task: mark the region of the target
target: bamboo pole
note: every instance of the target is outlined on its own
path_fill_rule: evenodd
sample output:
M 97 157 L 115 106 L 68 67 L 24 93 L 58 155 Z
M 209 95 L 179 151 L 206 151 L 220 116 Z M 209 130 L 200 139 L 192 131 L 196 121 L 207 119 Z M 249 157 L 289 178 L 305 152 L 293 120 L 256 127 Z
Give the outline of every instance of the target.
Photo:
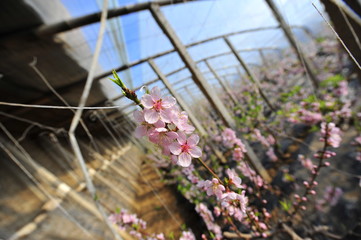
M 67 31 L 87 25 L 98 22 L 100 21 L 102 12 L 98 12 L 91 14 L 55 23 L 47 25 L 43 25 L 39 27 L 33 31 L 37 36 L 41 36 L 52 35 L 58 33 Z M 113 9 L 108 9 L 107 14 L 107 19 L 110 19 L 116 17 L 149 9 L 151 2 L 145 2 L 141 3 L 133 4 Z M 156 2 L 161 6 L 173 4 L 184 3 L 184 0 L 163 0 Z M 187 0 L 190 1 L 195 1 L 193 0 Z
M 242 58 L 228 38 L 224 38 L 224 40 L 233 53 L 236 58 L 245 71 L 249 78 L 252 83 L 254 84 L 262 98 L 270 109 L 274 112 L 275 110 L 274 106 L 272 105 L 270 101 L 265 94 L 260 86 L 260 81 L 247 65 Z
M 280 26 L 284 33 L 291 46 L 294 50 L 296 53 L 299 60 L 304 66 L 314 88 L 317 89 L 319 85 L 318 82 L 317 78 L 312 70 L 310 61 L 307 59 L 301 50 L 298 46 L 295 39 L 290 27 L 285 21 L 283 17 L 273 0 L 265 0 L 272 12 L 277 21 L 279 22 Z
M 206 131 L 198 120 L 193 113 L 193 112 L 188 106 L 180 95 L 175 90 L 163 73 L 160 70 L 153 60 L 149 60 L 148 62 L 151 67 L 167 88 L 172 95 L 176 98 L 178 103 L 184 111 L 186 111 L 190 119 L 190 120 L 194 125 L 200 134 L 202 136 L 203 136 L 207 135 Z
M 223 103 L 220 100 L 218 96 L 210 87 L 197 67 L 196 64 L 190 56 L 186 48 L 182 43 L 174 31 L 161 11 L 159 5 L 154 3 L 149 7 L 153 17 L 170 41 L 185 64 L 193 76 L 194 81 L 204 94 L 211 105 L 216 111 L 220 116 L 226 126 L 231 128 L 236 129 L 236 122 L 227 110 Z M 247 150 L 247 155 L 249 160 L 259 174 L 263 177 L 266 182 L 270 182 L 270 177 L 267 172 L 263 167 L 260 161 L 253 151 L 250 147 L 248 143 L 243 139 Z
M 218 74 L 209 63 L 209 61 L 208 60 L 204 60 L 205 63 L 211 72 L 217 80 L 223 89 L 225 93 L 227 93 L 233 102 L 235 106 L 238 102 L 235 97 L 230 90 L 223 82 L 219 75 Z

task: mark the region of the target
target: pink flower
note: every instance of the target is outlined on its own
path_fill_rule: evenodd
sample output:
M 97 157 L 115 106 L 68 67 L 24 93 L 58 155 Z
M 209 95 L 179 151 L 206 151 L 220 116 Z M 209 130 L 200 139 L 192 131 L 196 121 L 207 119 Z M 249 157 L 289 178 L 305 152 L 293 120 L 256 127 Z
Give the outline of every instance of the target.
M 177 164 L 183 167 L 188 167 L 191 163 L 192 156 L 193 158 L 197 158 L 201 157 L 202 153 L 202 151 L 197 145 L 199 141 L 199 136 L 195 134 L 191 135 L 188 139 L 185 134 L 186 133 L 180 132 L 178 132 L 177 142 L 172 143 L 169 148 L 171 153 L 179 157 L 178 158 Z
M 238 147 L 234 149 L 232 156 L 233 160 L 237 161 L 241 161 L 244 157 L 244 153 L 241 148 Z
M 136 110 L 138 111 L 134 111 L 133 114 L 135 120 L 139 125 L 136 127 L 135 132 L 135 137 L 140 138 L 149 134 L 149 132 L 155 128 L 163 128 L 165 127 L 165 123 L 161 121 L 158 121 L 153 124 L 149 124 L 149 123 L 145 121 L 144 116 L 144 111 L 142 111 Z
M 327 123 L 323 122 L 322 124 L 321 122 L 321 132 L 322 138 L 319 140 L 324 141 L 327 137 L 327 144 L 335 148 L 339 147 L 340 144 L 342 139 L 340 135 L 341 132 L 339 128 L 334 125 L 336 124 L 332 123 Z
M 231 186 L 232 184 L 234 185 L 238 188 L 242 188 L 242 185 L 241 187 L 242 180 L 241 180 L 233 169 L 231 170 L 232 169 L 227 169 L 226 172 L 229 177 L 229 182 L 228 182 Z
M 348 85 L 347 81 L 342 81 L 340 82 L 339 83 L 338 89 L 337 87 L 334 91 L 334 93 L 338 96 L 347 96 L 348 94 Z
M 236 133 L 231 129 L 230 128 L 226 128 L 222 133 L 222 139 L 224 146 L 228 147 L 229 148 L 233 147 L 234 145 L 234 141 L 235 141 L 237 137 L 236 138 Z
M 214 220 L 213 216 L 211 212 L 207 207 L 207 206 L 202 203 L 199 204 L 195 206 L 197 207 L 195 209 L 203 219 L 206 225 L 208 230 L 213 232 L 215 235 L 215 240 L 222 239 L 222 232 L 220 226 L 215 223 Z
M 179 240 L 196 240 L 195 236 L 194 235 L 191 231 L 183 231 L 181 237 L 180 236 Z
M 177 133 L 172 131 L 167 131 L 169 130 L 163 127 L 159 127 L 161 128 L 156 128 L 150 131 L 149 136 L 149 140 L 152 142 L 157 144 L 162 147 L 163 151 L 162 153 L 165 155 L 170 155 L 170 152 L 169 147 L 178 136 L 178 134 Z
M 145 121 L 151 124 L 155 123 L 159 120 L 163 120 L 162 121 L 167 123 L 171 122 L 171 113 L 172 113 L 171 109 L 176 103 L 176 102 L 175 98 L 171 97 L 172 96 L 161 97 L 161 93 L 159 87 L 155 87 L 151 90 L 150 94 L 146 94 L 141 98 L 141 102 L 145 109 L 144 110 L 144 117 Z
M 261 144 L 268 148 L 269 146 L 270 148 L 270 144 L 264 136 L 263 137 L 259 129 L 254 129 L 254 135 L 257 139 L 257 140 L 261 142 Z
M 221 209 L 220 208 L 216 206 L 216 208 L 215 206 L 213 212 L 217 218 L 218 217 L 221 215 Z
M 270 159 L 273 163 L 274 162 L 278 160 L 278 158 L 275 153 L 273 148 L 271 146 L 266 153 L 266 154 Z
M 354 140 L 356 145 L 357 144 L 361 146 L 361 136 L 356 137 Z
M 192 133 L 195 129 L 194 126 L 190 125 L 188 122 L 188 114 L 184 111 L 180 112 L 176 110 L 175 109 L 172 113 L 171 119 L 175 126 L 181 131 L 186 132 L 184 133 L 188 134 Z
M 219 183 L 218 179 L 214 178 L 213 177 L 212 181 L 208 180 L 205 181 L 204 186 L 208 196 L 212 196 L 213 195 L 217 196 L 218 199 L 221 199 L 222 197 L 223 192 L 225 191 L 225 187 L 221 184 Z
M 312 172 L 316 171 L 314 170 L 314 166 L 311 160 L 312 159 L 306 158 L 302 155 L 300 155 L 302 154 L 298 155 L 298 159 L 304 167 Z
M 234 192 L 228 192 L 222 195 L 222 202 L 221 204 L 223 208 L 227 210 L 230 215 L 235 217 L 237 220 L 242 221 L 243 218 L 246 213 L 246 207 L 248 202 L 248 198 L 245 195 L 245 191 L 242 191 L 242 193 L 238 194 Z

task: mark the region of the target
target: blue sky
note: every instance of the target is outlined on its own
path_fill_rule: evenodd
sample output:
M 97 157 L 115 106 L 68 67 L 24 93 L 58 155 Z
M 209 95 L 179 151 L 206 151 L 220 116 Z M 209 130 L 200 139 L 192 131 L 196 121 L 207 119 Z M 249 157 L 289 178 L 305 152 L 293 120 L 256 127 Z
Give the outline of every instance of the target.
M 236 31 L 267 26 L 273 26 L 278 25 L 264 0 L 204 0 L 183 4 L 179 4 L 162 7 L 162 11 L 181 40 L 185 44 Z M 121 24 L 129 62 L 150 56 L 159 52 L 172 49 L 171 44 L 157 25 L 148 11 L 142 11 L 110 20 Z M 312 0 L 275 0 L 286 21 L 292 25 L 304 25 L 314 29 L 322 20 L 312 5 Z M 233 36 L 230 40 L 240 49 L 269 46 L 274 47 L 288 47 L 288 44 L 280 30 L 272 30 L 262 32 Z M 116 50 L 112 33 L 108 32 L 104 38 L 102 53 L 99 60 L 100 67 L 106 71 L 122 65 Z M 75 17 L 100 11 L 101 0 L 62 0 L 71 15 Z M 189 52 L 195 60 L 218 53 L 229 51 L 223 41 L 214 41 L 203 45 L 189 48 Z M 155 75 L 146 64 L 132 68 L 132 78 L 135 87 L 155 78 Z M 166 74 L 184 65 L 177 54 L 170 54 L 155 61 Z M 99 23 L 81 27 L 85 37 L 92 51 L 94 50 Z M 222 66 L 236 64 L 235 59 L 229 58 L 222 58 L 210 61 L 215 68 Z M 109 0 L 110 8 L 145 1 L 127 0 Z M 260 58 L 257 52 L 241 54 L 248 63 L 259 63 Z M 179 74 L 168 78 L 172 82 L 190 75 L 186 70 Z M 301 30 L 295 30 L 296 36 L 306 39 Z M 200 69 L 205 69 L 204 64 L 199 64 Z M 322 9 L 318 1 L 314 1 L 317 6 Z M 123 73 L 122 78 L 128 79 Z

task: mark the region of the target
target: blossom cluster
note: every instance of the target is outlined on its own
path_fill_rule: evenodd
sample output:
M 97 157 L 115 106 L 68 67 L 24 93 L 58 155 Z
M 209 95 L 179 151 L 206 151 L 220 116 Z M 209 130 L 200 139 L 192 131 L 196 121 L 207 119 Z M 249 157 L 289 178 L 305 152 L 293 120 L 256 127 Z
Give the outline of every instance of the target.
M 149 140 L 161 147 L 163 154 L 171 157 L 172 160 L 177 164 L 183 167 L 188 167 L 191 163 L 191 159 L 201 157 L 203 151 L 197 145 L 199 141 L 199 136 L 196 134 L 192 134 L 195 129 L 189 122 L 187 113 L 183 111 L 180 111 L 176 105 L 176 99 L 170 96 L 162 96 L 159 87 L 154 87 L 149 94 L 143 95 L 140 101 L 144 108 L 143 110 L 138 110 L 133 113 L 135 120 L 138 124 L 134 135 L 139 138 L 144 136 L 148 136 Z
M 179 240 L 196 240 L 196 237 L 194 235 L 192 231 L 183 231 L 181 237 L 180 236 Z
M 361 161 L 361 136 L 359 136 L 354 139 L 354 143 L 352 144 L 357 145 L 355 146 L 359 149 L 358 150 L 356 153 L 356 160 Z
M 205 204 L 201 203 L 199 203 L 196 207 L 195 209 L 199 214 L 202 218 L 207 227 L 207 229 L 215 234 L 215 239 L 218 240 L 222 239 L 222 232 L 220 226 L 215 223 L 214 218 L 211 211 L 209 210 Z
M 241 140 L 242 139 L 237 138 L 235 131 L 229 128 L 225 128 L 227 129 L 224 129 L 221 135 L 223 145 L 228 148 L 234 148 L 233 155 L 233 160 L 237 161 L 241 161 L 244 157 L 244 153 L 248 152 L 247 151 L 245 146 Z
M 129 213 L 124 209 L 122 209 L 119 213 L 115 213 L 111 214 L 108 218 L 110 222 L 118 226 L 120 230 L 128 230 L 130 234 L 131 235 L 136 238 L 140 240 L 164 240 L 166 239 L 163 233 L 155 234 L 149 234 L 145 233 L 147 223 L 143 220 L 138 218 L 136 214 L 133 214 Z M 187 230 L 189 231 L 183 231 L 180 236 L 179 240 L 196 240 L 195 236 L 191 230 Z
M 328 123 L 322 122 L 324 123 L 321 123 L 321 137 L 320 141 L 327 141 L 327 145 L 337 148 L 339 147 L 342 139 L 340 135 L 341 133 L 340 129 L 333 123 Z
M 324 192 L 323 198 L 316 201 L 316 208 L 320 210 L 323 210 L 326 205 L 333 206 L 335 206 L 336 205 L 343 194 L 343 192 L 341 188 L 337 187 L 327 186 Z
M 256 128 L 253 132 L 254 132 L 253 136 L 264 146 L 269 149 L 266 151 L 266 155 L 270 158 L 269 159 L 274 162 L 278 160 L 278 158 L 276 155 L 272 146 L 276 143 L 276 141 L 275 139 L 271 134 L 266 137 L 265 137 L 262 135 L 260 130 Z
M 151 236 L 144 236 L 143 232 L 146 228 L 146 222 L 141 219 L 138 218 L 136 214 L 132 214 L 123 209 L 119 213 L 115 213 L 111 214 L 108 218 L 110 222 L 116 225 L 122 230 L 128 230 L 131 235 L 138 239 L 143 240 L 165 240 L 164 234 L 160 233 L 161 234 L 155 234 Z

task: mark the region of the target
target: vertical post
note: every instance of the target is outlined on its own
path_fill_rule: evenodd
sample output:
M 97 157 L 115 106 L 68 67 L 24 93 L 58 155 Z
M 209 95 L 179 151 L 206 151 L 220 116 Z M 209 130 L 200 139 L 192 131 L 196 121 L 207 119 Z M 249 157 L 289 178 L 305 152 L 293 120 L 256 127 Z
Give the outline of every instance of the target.
M 209 102 L 219 114 L 223 121 L 225 125 L 235 127 L 236 123 L 232 116 L 226 109 L 225 105 L 221 101 L 217 94 L 212 89 L 204 78 L 193 59 L 190 56 L 185 46 L 183 45 L 178 37 L 161 11 L 159 5 L 154 3 L 149 7 L 153 17 L 168 38 L 191 73 L 196 84 L 198 86 Z
M 230 41 L 228 38 L 224 37 L 224 40 L 228 46 L 231 50 L 234 55 L 243 68 L 253 84 L 255 85 L 258 91 L 262 98 L 270 109 L 272 110 L 270 111 L 275 111 L 275 109 L 264 93 L 260 86 L 259 80 L 258 79 L 251 70 L 246 64 L 239 54 L 234 46 Z
M 274 16 L 277 20 L 279 23 L 291 46 L 294 50 L 296 53 L 301 64 L 303 63 L 309 76 L 313 86 L 316 90 L 318 87 L 318 81 L 312 70 L 311 65 L 308 59 L 306 59 L 303 53 L 298 47 L 295 39 L 290 28 L 283 18 L 283 17 L 277 7 L 273 1 L 274 0 L 265 0 L 268 5 L 270 8 Z
M 230 97 L 234 104 L 237 105 L 237 101 L 235 97 L 230 90 L 225 84 L 222 80 L 218 74 L 212 67 L 209 63 L 208 60 L 204 60 L 205 63 L 211 72 L 217 80 L 223 89 Z
M 263 51 L 262 49 L 258 49 L 259 54 L 261 58 L 262 62 L 265 67 L 269 67 L 269 66 Z
M 193 60 L 190 56 L 186 48 L 182 43 L 170 25 L 161 11 L 159 5 L 152 3 L 150 7 L 151 14 L 159 26 L 170 41 L 185 64 L 193 76 L 193 80 L 203 93 L 214 109 L 215 109 L 222 119 L 225 125 L 226 126 L 235 129 L 236 127 L 236 122 L 227 110 L 225 106 L 221 101 L 217 94 L 211 89 Z M 244 142 L 247 149 L 247 155 L 251 163 L 255 168 L 258 173 L 263 177 L 266 182 L 269 182 L 271 178 L 263 167 L 260 161 L 254 153 L 247 142 L 245 140 Z
M 151 58 L 149 61 L 148 59 L 148 63 L 155 73 L 156 73 L 158 77 L 164 84 L 172 95 L 176 98 L 178 103 L 184 111 L 186 111 L 191 121 L 199 132 L 201 136 L 205 136 L 206 135 L 206 131 L 185 102 L 181 97 L 175 90 L 166 77 L 160 70 L 153 60 Z

